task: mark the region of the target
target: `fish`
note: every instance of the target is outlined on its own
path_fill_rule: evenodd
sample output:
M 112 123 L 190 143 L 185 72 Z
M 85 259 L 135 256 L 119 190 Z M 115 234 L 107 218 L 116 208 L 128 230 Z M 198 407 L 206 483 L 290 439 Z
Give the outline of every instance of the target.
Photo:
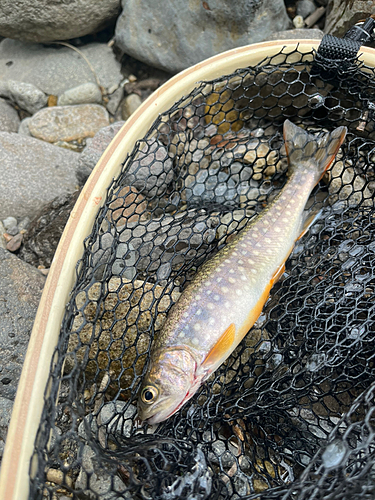
M 286 119 L 283 126 L 284 142 L 288 160 L 288 180 L 283 188 L 269 205 L 255 218 L 250 219 L 241 231 L 227 244 L 200 267 L 169 312 L 163 327 L 153 341 L 149 363 L 141 385 L 138 397 L 138 417 L 150 424 L 161 423 L 179 410 L 196 392 L 207 379 L 229 356 L 249 331 L 260 315 L 273 286 L 285 271 L 285 263 L 293 249 L 296 241 L 304 235 L 318 215 L 304 210 L 312 191 L 332 163 L 347 133 L 346 127 L 341 126 L 329 133 L 313 135 Z

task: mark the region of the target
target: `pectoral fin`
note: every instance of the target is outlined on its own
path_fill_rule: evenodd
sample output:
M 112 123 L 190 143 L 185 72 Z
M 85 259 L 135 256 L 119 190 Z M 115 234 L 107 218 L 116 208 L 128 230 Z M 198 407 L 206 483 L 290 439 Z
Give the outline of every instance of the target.
M 234 342 L 235 338 L 235 325 L 233 322 L 225 331 L 222 335 L 218 341 L 209 352 L 202 364 L 202 367 L 207 368 L 210 366 L 214 365 L 220 360 L 225 358 L 227 354 Z

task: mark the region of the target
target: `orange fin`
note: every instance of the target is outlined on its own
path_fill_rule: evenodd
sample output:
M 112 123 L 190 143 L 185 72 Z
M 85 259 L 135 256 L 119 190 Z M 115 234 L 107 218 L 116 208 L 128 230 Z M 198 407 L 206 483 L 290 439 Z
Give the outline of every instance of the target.
M 221 359 L 224 359 L 225 355 L 229 350 L 233 344 L 235 337 L 235 325 L 233 322 L 225 331 L 218 341 L 213 347 L 207 355 L 205 359 L 201 365 L 206 368 L 211 365 L 213 365 Z
M 282 263 L 279 267 L 271 280 L 271 287 L 279 280 L 285 271 L 285 263 Z

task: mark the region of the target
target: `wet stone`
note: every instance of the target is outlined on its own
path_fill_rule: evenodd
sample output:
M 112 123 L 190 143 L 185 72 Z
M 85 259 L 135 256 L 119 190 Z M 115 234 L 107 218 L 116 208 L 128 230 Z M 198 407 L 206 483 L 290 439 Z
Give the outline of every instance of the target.
M 162 196 L 173 179 L 173 161 L 168 157 L 168 153 L 166 148 L 154 138 L 145 141 L 141 146 L 135 160 L 131 162 L 125 174 L 123 184 L 134 186 L 145 196 L 150 197 Z
M 19 254 L 22 259 L 36 267 L 41 265 L 49 269 L 56 249 L 67 221 L 77 199 L 79 192 L 76 193 L 55 198 L 52 202 L 43 206 L 39 212 L 29 224 L 27 231 L 24 236 L 24 242 Z
M 7 250 L 11 252 L 16 252 L 20 247 L 22 243 L 23 238 L 23 234 L 17 234 L 7 243 L 6 248 Z
M 0 99 L 0 131 L 11 132 L 17 132 L 19 127 L 20 121 L 18 114 L 14 107 L 10 103 L 3 99 Z

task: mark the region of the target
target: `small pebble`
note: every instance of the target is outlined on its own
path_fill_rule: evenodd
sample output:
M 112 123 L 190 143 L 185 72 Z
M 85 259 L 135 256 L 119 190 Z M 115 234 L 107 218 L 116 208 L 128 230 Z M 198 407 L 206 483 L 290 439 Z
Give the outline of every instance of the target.
M 8 251 L 13 252 L 17 251 L 20 247 L 22 243 L 23 238 L 23 234 L 17 234 L 16 236 L 12 237 L 12 239 L 7 243 L 6 248 Z
M 299 29 L 304 27 L 305 23 L 303 17 L 300 15 L 296 15 L 293 20 L 293 25 L 294 23 L 295 28 Z
M 28 229 L 29 226 L 31 221 L 30 222 L 30 218 L 26 216 L 18 223 L 18 228 L 20 233 L 21 232 Z
M 47 478 L 46 476 L 47 481 L 49 481 L 59 485 L 66 484 L 70 487 L 72 485 L 72 481 L 70 477 L 63 473 L 61 470 L 50 468 L 47 472 Z
M 296 7 L 296 11 L 297 15 L 302 16 L 304 19 L 314 12 L 316 10 L 316 6 L 312 0 L 298 0 Z
M 9 228 L 8 227 L 7 233 L 12 236 L 14 236 L 18 234 L 19 233 L 19 229 L 17 225 L 15 225 L 13 226 Z
M 121 105 L 121 109 L 122 117 L 123 120 L 127 120 L 136 110 L 142 103 L 141 97 L 136 94 L 129 94 L 123 101 Z
M 17 219 L 14 217 L 10 217 L 12 216 L 8 217 L 2 221 L 5 229 L 7 230 L 12 227 L 17 225 Z
M 9 233 L 4 232 L 3 235 L 3 237 L 6 242 L 7 243 L 14 237 L 8 234 Z

